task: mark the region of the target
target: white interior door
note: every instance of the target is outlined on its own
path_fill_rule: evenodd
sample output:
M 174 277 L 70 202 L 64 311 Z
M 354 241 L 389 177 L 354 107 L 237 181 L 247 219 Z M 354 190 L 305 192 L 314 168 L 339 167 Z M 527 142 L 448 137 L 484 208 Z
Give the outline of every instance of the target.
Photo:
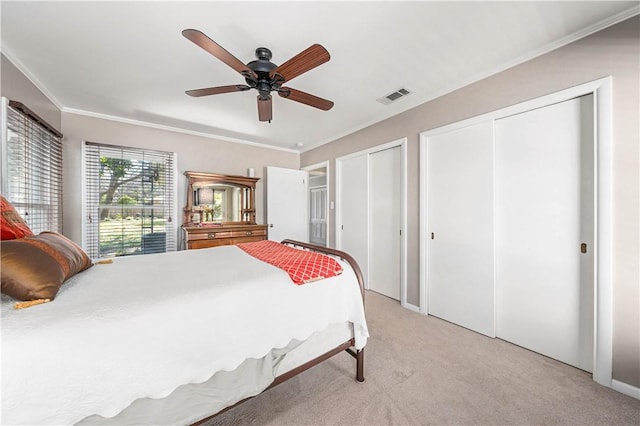
M 370 183 L 369 192 L 370 218 L 371 222 L 370 226 L 371 258 L 369 284 L 370 289 L 394 299 L 400 300 L 401 274 L 401 206 L 402 198 L 401 175 L 401 149 L 399 145 L 395 147 L 372 153 L 369 157 L 369 169 Z
M 369 262 L 368 211 L 369 202 L 368 197 L 368 154 L 358 156 L 338 161 L 337 165 L 340 176 L 338 183 L 340 185 L 339 190 L 337 226 L 337 248 L 350 254 L 356 260 L 362 271 L 365 284 L 369 284 Z
M 267 191 L 267 222 L 269 226 L 268 235 L 270 240 L 277 241 L 289 239 L 308 242 L 307 209 L 307 171 L 274 167 L 267 167 L 267 177 L 266 181 Z
M 588 371 L 593 369 L 594 256 L 593 251 L 594 210 L 593 117 L 593 96 L 589 95 L 501 119 L 496 121 L 496 266 L 497 288 L 497 336 L 506 340 Z M 586 244 L 587 253 L 581 253 L 581 243 Z
M 427 224 L 428 239 L 427 251 L 428 313 L 487 335 L 495 336 L 494 304 L 493 207 L 493 125 L 491 121 L 438 135 L 430 136 L 427 140 Z
M 321 186 L 319 187 L 310 188 L 309 195 L 309 238 L 311 243 L 326 246 L 327 230 L 327 190 L 326 186 Z

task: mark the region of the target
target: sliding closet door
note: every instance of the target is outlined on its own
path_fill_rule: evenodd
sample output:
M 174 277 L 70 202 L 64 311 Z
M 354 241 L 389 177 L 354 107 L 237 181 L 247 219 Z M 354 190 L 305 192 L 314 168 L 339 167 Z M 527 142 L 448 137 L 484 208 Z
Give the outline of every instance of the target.
M 354 257 L 361 269 L 366 286 L 369 282 L 369 236 L 368 231 L 369 227 L 368 216 L 369 203 L 368 162 L 368 154 L 361 155 L 337 161 L 337 165 L 340 176 L 338 181 L 339 187 L 339 195 L 338 204 L 339 208 L 337 236 L 338 243 L 337 248 L 346 252 Z
M 487 335 L 494 336 L 493 209 L 493 122 L 487 122 L 427 138 L 427 184 L 428 292 L 428 313 Z
M 401 297 L 401 213 L 402 191 L 401 176 L 402 170 L 400 145 L 395 147 L 372 153 L 369 157 L 370 170 L 369 174 L 370 190 L 370 216 L 371 224 L 370 228 L 371 258 L 369 283 L 370 289 L 399 301 Z
M 594 209 L 594 182 L 593 97 L 589 95 L 502 119 L 496 121 L 496 271 L 497 293 L 497 336 L 506 340 L 588 371 L 593 369 Z

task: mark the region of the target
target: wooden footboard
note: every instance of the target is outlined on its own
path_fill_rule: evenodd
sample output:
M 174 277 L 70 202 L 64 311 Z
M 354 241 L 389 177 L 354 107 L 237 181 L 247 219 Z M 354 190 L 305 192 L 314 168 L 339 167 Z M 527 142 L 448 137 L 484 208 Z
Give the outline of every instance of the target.
M 276 377 L 272 383 L 267 389 L 274 387 L 341 352 L 345 351 L 356 359 L 356 373 L 355 377 L 358 382 L 364 382 L 364 349 L 358 350 L 353 349 L 355 342 L 353 338 L 348 341 L 341 344 L 335 348 L 281 375 Z M 356 276 L 360 288 L 363 304 L 365 297 L 363 276 L 359 266 L 352 256 L 342 251 L 293 240 L 285 239 L 281 243 L 287 245 L 304 249 L 340 258 L 350 264 Z M 223 413 L 232 408 L 254 397 L 249 397 L 213 415 L 192 424 L 192 426 L 200 425 L 212 418 Z
M 362 298 L 364 305 L 365 299 L 365 292 L 363 275 L 359 266 L 352 256 L 344 252 L 339 250 L 293 240 L 285 239 L 280 243 L 287 245 L 304 249 L 340 258 L 350 264 L 357 278 Z M 345 349 L 335 349 L 336 352 L 324 357 L 324 355 L 318 358 L 323 358 L 316 362 L 313 360 L 306 364 L 312 363 L 309 368 L 343 350 L 344 350 L 356 359 L 356 380 L 360 382 L 364 382 L 364 349 L 354 351 L 351 347 L 353 346 L 353 339 Z M 296 376 L 297 372 L 290 377 Z

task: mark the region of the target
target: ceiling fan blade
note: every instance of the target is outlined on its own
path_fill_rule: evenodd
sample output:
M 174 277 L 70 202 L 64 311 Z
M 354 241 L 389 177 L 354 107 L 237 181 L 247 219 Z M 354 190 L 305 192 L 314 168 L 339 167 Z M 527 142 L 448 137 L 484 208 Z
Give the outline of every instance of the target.
M 282 87 L 278 92 L 281 97 L 305 104 L 326 111 L 332 108 L 334 104 L 333 102 L 310 94 L 302 91 L 286 87 Z
M 240 73 L 248 77 L 257 78 L 256 74 L 243 63 L 230 53 L 210 38 L 200 31 L 193 29 L 186 29 L 182 31 L 182 35 L 235 70 Z
M 228 86 L 223 86 L 189 90 L 185 92 L 188 96 L 197 97 L 219 94 L 244 91 L 251 89 L 246 85 L 230 85 Z
M 270 72 L 270 77 L 273 78 L 276 74 L 282 77 L 284 81 L 288 81 L 330 60 L 330 56 L 327 50 L 322 46 L 318 44 L 315 44 L 298 54 Z
M 272 121 L 272 99 L 270 95 L 268 98 L 263 98 L 259 95 L 257 98 L 258 104 L 258 109 L 259 121 Z

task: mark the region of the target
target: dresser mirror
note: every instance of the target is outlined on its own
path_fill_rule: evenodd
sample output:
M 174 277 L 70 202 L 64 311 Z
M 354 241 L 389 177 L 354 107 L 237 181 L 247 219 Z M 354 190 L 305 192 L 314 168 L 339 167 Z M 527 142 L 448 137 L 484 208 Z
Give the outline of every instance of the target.
M 255 186 L 259 178 L 196 172 L 184 172 L 188 180 L 187 197 L 187 204 L 184 210 L 184 222 L 185 226 L 209 225 L 242 224 L 255 224 Z
M 203 222 L 242 222 L 242 218 L 243 192 L 239 187 L 230 185 L 219 184 L 213 185 L 194 185 L 193 190 L 194 208 L 198 209 L 200 214 L 198 219 Z

